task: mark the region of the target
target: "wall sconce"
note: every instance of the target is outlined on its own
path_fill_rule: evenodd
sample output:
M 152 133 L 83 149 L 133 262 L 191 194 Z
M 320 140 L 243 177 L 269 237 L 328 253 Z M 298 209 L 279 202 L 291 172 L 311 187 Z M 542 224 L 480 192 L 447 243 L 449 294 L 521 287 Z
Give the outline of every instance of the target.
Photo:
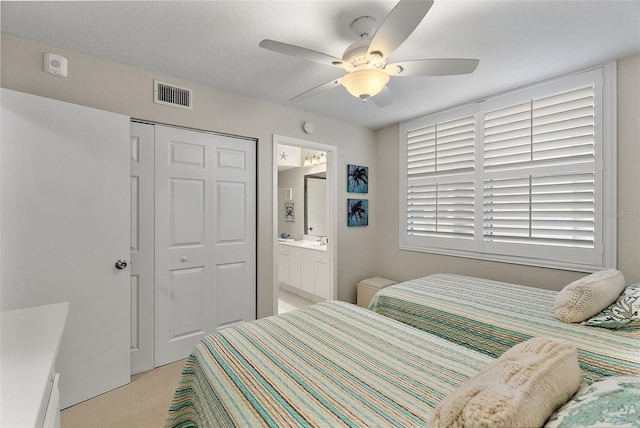
M 326 153 L 324 152 L 315 152 L 311 157 L 307 156 L 306 155 L 305 159 L 303 163 L 303 166 L 313 166 L 326 163 Z

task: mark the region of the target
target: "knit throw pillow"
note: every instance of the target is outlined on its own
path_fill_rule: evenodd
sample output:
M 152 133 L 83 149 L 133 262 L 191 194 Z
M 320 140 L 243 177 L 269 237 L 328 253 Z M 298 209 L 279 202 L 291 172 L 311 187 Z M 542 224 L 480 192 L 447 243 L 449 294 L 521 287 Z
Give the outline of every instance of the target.
M 504 354 L 476 376 L 448 395 L 436 408 L 428 427 L 470 428 L 477 427 L 541 427 L 557 408 L 568 400 L 579 388 L 581 376 L 575 347 L 565 342 L 549 338 L 537 337 L 516 345 L 508 350 Z
M 613 269 L 606 270 L 597 272 L 579 279 L 567 285 L 558 295 L 554 304 L 555 316 L 561 321 L 572 323 L 581 322 L 596 314 L 614 302 L 622 292 L 626 285 L 623 274 L 617 270 Z

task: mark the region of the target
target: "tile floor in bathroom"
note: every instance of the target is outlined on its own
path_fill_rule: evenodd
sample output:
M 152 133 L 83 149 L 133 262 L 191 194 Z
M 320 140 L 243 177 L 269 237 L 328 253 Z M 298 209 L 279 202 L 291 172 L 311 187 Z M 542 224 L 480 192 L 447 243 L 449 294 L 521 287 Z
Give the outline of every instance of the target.
M 282 289 L 279 289 L 278 296 L 278 313 L 281 314 L 294 310 L 306 307 L 314 303 L 297 295 L 286 291 Z

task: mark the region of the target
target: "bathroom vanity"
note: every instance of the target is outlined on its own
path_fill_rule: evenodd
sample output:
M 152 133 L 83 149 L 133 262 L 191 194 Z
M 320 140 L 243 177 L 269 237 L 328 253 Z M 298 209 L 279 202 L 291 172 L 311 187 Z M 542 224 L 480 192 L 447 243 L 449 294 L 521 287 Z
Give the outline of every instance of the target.
M 282 284 L 315 296 L 326 301 L 331 298 L 327 246 L 315 241 L 302 240 L 300 241 L 287 241 L 278 243 L 278 252 L 277 256 L 278 272 L 278 281 Z

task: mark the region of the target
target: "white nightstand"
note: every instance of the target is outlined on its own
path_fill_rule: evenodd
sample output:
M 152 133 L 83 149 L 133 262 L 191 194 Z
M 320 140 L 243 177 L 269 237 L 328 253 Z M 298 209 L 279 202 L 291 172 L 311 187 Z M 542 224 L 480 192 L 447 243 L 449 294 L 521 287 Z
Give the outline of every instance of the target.
M 390 285 L 396 284 L 397 282 L 386 278 L 378 277 L 374 277 L 372 278 L 364 279 L 357 284 L 357 305 L 366 308 L 368 308 L 371 300 L 376 293 L 381 289 Z

